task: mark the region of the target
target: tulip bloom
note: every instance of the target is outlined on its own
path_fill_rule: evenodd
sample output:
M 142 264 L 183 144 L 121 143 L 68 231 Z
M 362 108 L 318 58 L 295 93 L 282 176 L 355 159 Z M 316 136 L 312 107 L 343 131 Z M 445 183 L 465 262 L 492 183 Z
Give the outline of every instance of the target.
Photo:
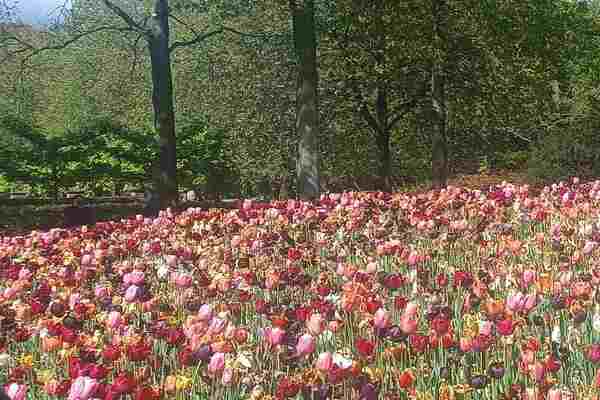
M 131 285 L 126 291 L 124 298 L 127 302 L 134 302 L 139 295 L 141 291 L 139 287 L 135 285 Z
M 315 340 L 313 336 L 309 334 L 303 334 L 299 339 L 296 348 L 297 355 L 301 356 L 305 356 L 310 354 L 314 352 L 316 345 Z
M 71 387 L 69 394 L 68 400 L 87 400 L 91 398 L 99 387 L 99 382 L 95 379 L 85 376 L 81 376 L 76 378 Z
M 113 312 L 110 312 L 107 319 L 106 320 L 106 324 L 109 329 L 118 329 L 124 323 L 123 318 L 120 312 L 116 311 L 111 311 Z
M 313 313 L 307 321 L 306 326 L 309 332 L 313 335 L 318 336 L 323 330 L 325 326 L 325 321 L 323 317 L 322 317 L 320 313 Z
M 391 324 L 391 316 L 389 312 L 382 308 L 379 308 L 376 312 L 374 316 L 374 326 L 380 329 L 388 328 Z
M 600 345 L 598 344 L 593 344 L 587 349 L 586 354 L 586 358 L 593 363 L 596 364 L 600 362 Z
M 331 370 L 333 367 L 333 355 L 329 352 L 324 352 L 320 354 L 319 355 L 315 364 L 316 369 L 323 372 L 327 372 Z
M 16 383 L 12 383 L 12 384 L 5 386 L 5 392 L 7 395 L 11 400 L 25 400 L 27 392 L 27 386 Z
M 276 327 L 274 328 L 265 328 L 264 332 L 265 338 L 270 345 L 272 346 L 276 346 L 282 343 L 285 335 L 285 331 L 280 328 Z
M 224 368 L 225 364 L 225 354 L 223 353 L 216 353 L 214 354 L 213 354 L 209 362 L 208 367 L 208 372 L 213 375 L 220 373 Z

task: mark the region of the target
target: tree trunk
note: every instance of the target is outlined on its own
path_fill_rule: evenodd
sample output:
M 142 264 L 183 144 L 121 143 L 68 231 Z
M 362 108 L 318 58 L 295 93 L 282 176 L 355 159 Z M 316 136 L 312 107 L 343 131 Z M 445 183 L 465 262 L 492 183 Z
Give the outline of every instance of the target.
M 390 148 L 390 134 L 388 124 L 387 95 L 387 87 L 382 83 L 378 86 L 377 93 L 376 113 L 377 123 L 377 128 L 375 132 L 376 138 L 376 142 L 381 158 L 379 161 L 379 174 L 382 180 L 382 185 L 381 189 L 386 190 L 391 190 L 391 182 L 392 164 Z
M 432 141 L 432 184 L 433 188 L 438 189 L 446 187 L 448 176 L 448 153 L 446 135 L 446 123 L 445 78 L 443 69 L 443 65 L 445 60 L 445 50 L 447 35 L 447 19 L 448 17 L 446 0 L 432 0 L 433 24 L 434 39 L 435 43 L 434 49 L 435 53 L 432 58 L 431 67 L 430 94 L 430 118 Z
M 168 0 L 154 0 L 154 12 L 152 16 L 152 28 L 149 43 L 152 73 L 153 91 L 154 125 L 159 137 L 159 173 L 155 183 L 160 205 L 162 209 L 175 205 L 178 199 L 176 147 L 175 124 L 171 66 L 169 48 Z
M 316 36 L 314 18 L 314 0 L 290 0 L 290 6 L 293 22 L 293 29 L 295 49 L 297 58 L 298 68 L 297 100 L 296 109 L 296 131 L 299 138 L 299 150 L 297 166 L 297 188 L 298 194 L 302 199 L 309 200 L 318 198 L 320 193 L 319 166 L 319 149 L 318 140 L 319 136 L 318 115 L 318 80 L 316 46 Z

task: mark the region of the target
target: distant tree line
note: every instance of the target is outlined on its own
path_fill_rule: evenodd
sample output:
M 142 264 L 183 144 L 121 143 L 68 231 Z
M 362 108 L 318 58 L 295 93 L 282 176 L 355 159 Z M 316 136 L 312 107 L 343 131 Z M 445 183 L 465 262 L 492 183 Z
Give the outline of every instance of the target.
M 178 190 L 201 186 L 205 191 L 316 197 L 334 177 L 370 178 L 376 188 L 390 190 L 401 175 L 429 181 L 435 187 L 445 187 L 449 174 L 457 170 L 484 171 L 496 168 L 526 168 L 533 178 L 554 179 L 574 174 L 598 175 L 598 149 L 600 54 L 600 5 L 599 1 L 427 0 L 370 1 L 366 0 L 278 0 L 270 3 L 239 0 L 190 1 L 75 0 L 63 18 L 46 28 L 19 24 L 14 6 L 6 0 L 0 3 L 0 188 L 17 188 L 57 195 L 70 187 L 94 192 L 119 191 L 125 186 L 153 184 L 163 207 L 176 202 Z

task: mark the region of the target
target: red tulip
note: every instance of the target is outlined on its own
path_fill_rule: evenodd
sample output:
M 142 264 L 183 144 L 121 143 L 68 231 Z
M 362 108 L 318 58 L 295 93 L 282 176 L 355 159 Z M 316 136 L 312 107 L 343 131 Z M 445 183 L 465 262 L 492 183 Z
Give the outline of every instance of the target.
M 295 397 L 298 393 L 300 389 L 300 384 L 296 383 L 292 381 L 288 378 L 284 376 L 280 380 L 277 385 L 276 392 L 276 398 L 279 399 L 291 398 Z
M 549 355 L 545 362 L 545 364 L 546 370 L 550 372 L 551 373 L 555 373 L 559 371 L 561 367 L 561 364 L 559 359 L 553 355 Z
M 423 335 L 414 334 L 409 337 L 409 341 L 411 348 L 412 349 L 417 353 L 421 353 L 425 351 L 427 349 L 429 341 L 427 336 Z
M 146 387 L 138 386 L 134 393 L 134 400 L 159 400 L 160 398 L 160 393 L 155 389 L 148 387 Z
M 448 318 L 441 316 L 438 315 L 433 319 L 431 323 L 431 327 L 437 335 L 441 336 L 445 334 L 449 331 L 450 326 L 450 322 Z
M 126 349 L 127 357 L 132 361 L 142 361 L 146 359 L 151 353 L 151 347 L 143 341 L 138 343 L 128 345 Z
M 188 348 L 184 348 L 179 351 L 178 356 L 179 361 L 182 365 L 187 366 L 191 366 L 195 364 L 196 362 L 194 355 L 194 353 Z
M 414 373 L 410 370 L 404 370 L 398 377 L 398 382 L 400 387 L 405 390 L 409 389 L 413 384 L 415 382 L 415 378 Z
M 374 314 L 376 311 L 382 307 L 382 302 L 376 299 L 372 298 L 370 299 L 368 299 L 366 303 L 367 310 L 370 314 Z
M 113 382 L 111 386 L 111 391 L 120 394 L 128 394 L 133 392 L 135 388 L 136 384 L 135 378 L 125 372 L 123 372 L 116 377 Z
M 506 319 L 504 320 L 498 321 L 496 324 L 496 329 L 499 335 L 504 336 L 509 336 L 513 334 L 514 332 L 515 325 L 512 320 Z
M 408 303 L 408 300 L 405 298 L 401 296 L 396 296 L 394 299 L 394 306 L 397 310 L 401 311 L 404 310 L 404 309 Z
M 107 361 L 113 362 L 119 359 L 121 355 L 121 351 L 119 347 L 114 345 L 110 345 L 106 347 L 105 347 L 103 351 L 102 352 L 102 358 Z
M 173 346 L 178 346 L 182 344 L 185 340 L 185 335 L 182 329 L 173 327 L 174 328 L 169 328 L 167 333 L 166 338 L 167 343 Z
M 101 365 L 94 365 L 90 367 L 89 372 L 89 376 L 92 378 L 100 380 L 105 378 L 108 374 L 108 372 L 107 368 Z
M 399 274 L 390 274 L 383 279 L 383 285 L 387 288 L 391 290 L 399 289 L 404 283 L 404 278 Z
M 356 348 L 359 354 L 364 357 L 369 357 L 372 355 L 375 348 L 375 344 L 371 341 L 362 338 L 358 338 L 355 343 Z

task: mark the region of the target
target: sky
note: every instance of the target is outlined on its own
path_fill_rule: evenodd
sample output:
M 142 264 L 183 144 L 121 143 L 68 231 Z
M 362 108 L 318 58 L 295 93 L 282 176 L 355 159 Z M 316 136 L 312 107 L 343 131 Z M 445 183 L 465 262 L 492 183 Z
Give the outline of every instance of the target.
M 18 9 L 20 18 L 26 23 L 35 24 L 43 24 L 48 22 L 49 14 L 53 14 L 56 15 L 56 8 L 64 4 L 65 0 L 18 0 Z

